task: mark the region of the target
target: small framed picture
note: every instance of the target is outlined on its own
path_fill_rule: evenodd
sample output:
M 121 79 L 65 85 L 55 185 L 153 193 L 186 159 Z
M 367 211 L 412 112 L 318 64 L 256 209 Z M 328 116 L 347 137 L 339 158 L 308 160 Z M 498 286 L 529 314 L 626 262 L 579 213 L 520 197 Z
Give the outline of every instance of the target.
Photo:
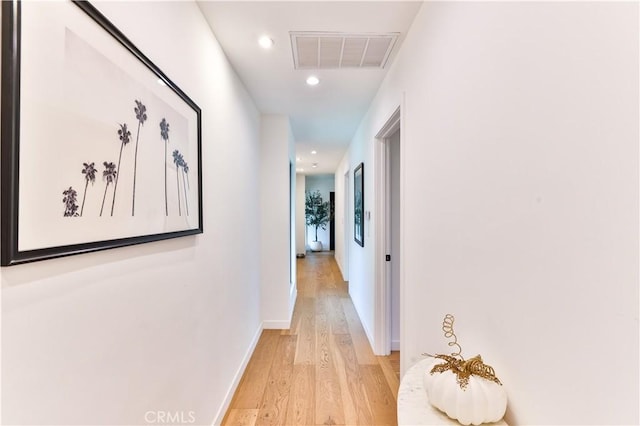
M 360 246 L 364 247 L 364 172 L 364 164 L 360 163 L 356 168 L 354 172 L 354 239 Z

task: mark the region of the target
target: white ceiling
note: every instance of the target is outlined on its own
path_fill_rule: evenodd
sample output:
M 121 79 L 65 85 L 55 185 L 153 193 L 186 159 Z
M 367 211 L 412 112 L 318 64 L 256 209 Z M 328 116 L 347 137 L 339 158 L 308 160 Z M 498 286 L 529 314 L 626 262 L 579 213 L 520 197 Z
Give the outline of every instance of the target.
M 199 6 L 231 63 L 262 113 L 269 114 L 284 114 L 289 116 L 296 145 L 297 169 L 304 168 L 304 174 L 333 173 L 393 60 L 422 2 L 412 1 L 198 1 Z M 384 68 L 352 68 L 308 70 L 294 69 L 290 32 L 301 31 L 368 33 L 400 33 L 395 45 Z M 258 45 L 257 40 L 261 35 L 267 35 L 276 42 L 271 49 L 265 50 Z M 321 83 L 313 87 L 306 85 L 305 80 L 311 73 L 319 77 Z M 312 155 L 310 150 L 316 150 L 318 154 Z M 317 168 L 310 167 L 315 161 Z

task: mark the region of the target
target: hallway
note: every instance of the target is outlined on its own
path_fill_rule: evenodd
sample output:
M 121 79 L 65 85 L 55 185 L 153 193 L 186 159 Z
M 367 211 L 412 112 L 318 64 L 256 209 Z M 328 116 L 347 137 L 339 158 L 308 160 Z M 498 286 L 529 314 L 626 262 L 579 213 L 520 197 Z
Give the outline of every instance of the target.
M 396 401 L 399 382 L 399 354 L 395 351 L 390 357 L 377 357 L 373 353 L 360 322 L 332 253 L 317 253 L 297 260 L 298 295 L 290 330 L 264 330 L 232 401 L 223 424 L 228 425 L 342 425 L 396 425 Z

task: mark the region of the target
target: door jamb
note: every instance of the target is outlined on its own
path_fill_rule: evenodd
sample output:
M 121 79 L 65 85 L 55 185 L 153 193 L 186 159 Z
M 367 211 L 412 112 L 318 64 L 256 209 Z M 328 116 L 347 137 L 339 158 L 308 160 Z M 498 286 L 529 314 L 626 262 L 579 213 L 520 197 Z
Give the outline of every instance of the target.
M 389 222 L 390 214 L 389 205 L 387 201 L 390 175 L 389 170 L 389 137 L 399 130 L 401 131 L 401 164 L 404 133 L 402 127 L 402 108 L 399 106 L 378 132 L 375 137 L 374 161 L 375 167 L 375 196 L 376 202 L 375 209 L 377 213 L 375 223 L 375 284 L 374 337 L 375 341 L 374 352 L 378 355 L 389 355 L 391 348 L 391 308 L 390 267 L 386 259 L 390 249 L 390 226 Z M 402 209 L 402 175 L 401 178 L 400 187 L 401 211 Z M 402 222 L 401 220 L 400 240 L 402 245 Z M 402 293 L 402 273 L 400 281 L 400 288 Z M 402 332 L 402 319 L 401 324 L 401 334 Z
M 351 255 L 350 250 L 351 239 L 353 234 L 351 227 L 351 220 L 352 216 L 351 205 L 352 200 L 351 196 L 350 183 L 351 171 L 350 169 L 345 172 L 343 177 L 344 191 L 344 195 L 343 202 L 344 206 L 343 217 L 343 269 L 342 274 L 345 281 L 349 281 L 350 255 Z

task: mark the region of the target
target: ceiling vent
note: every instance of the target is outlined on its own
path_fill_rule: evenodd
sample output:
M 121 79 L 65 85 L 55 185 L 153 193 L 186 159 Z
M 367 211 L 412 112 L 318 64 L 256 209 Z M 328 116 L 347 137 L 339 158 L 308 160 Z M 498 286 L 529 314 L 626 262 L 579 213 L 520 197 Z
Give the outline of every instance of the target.
M 325 69 L 348 68 L 384 68 L 386 63 L 400 33 L 365 34 L 330 32 L 290 32 L 295 69 Z

